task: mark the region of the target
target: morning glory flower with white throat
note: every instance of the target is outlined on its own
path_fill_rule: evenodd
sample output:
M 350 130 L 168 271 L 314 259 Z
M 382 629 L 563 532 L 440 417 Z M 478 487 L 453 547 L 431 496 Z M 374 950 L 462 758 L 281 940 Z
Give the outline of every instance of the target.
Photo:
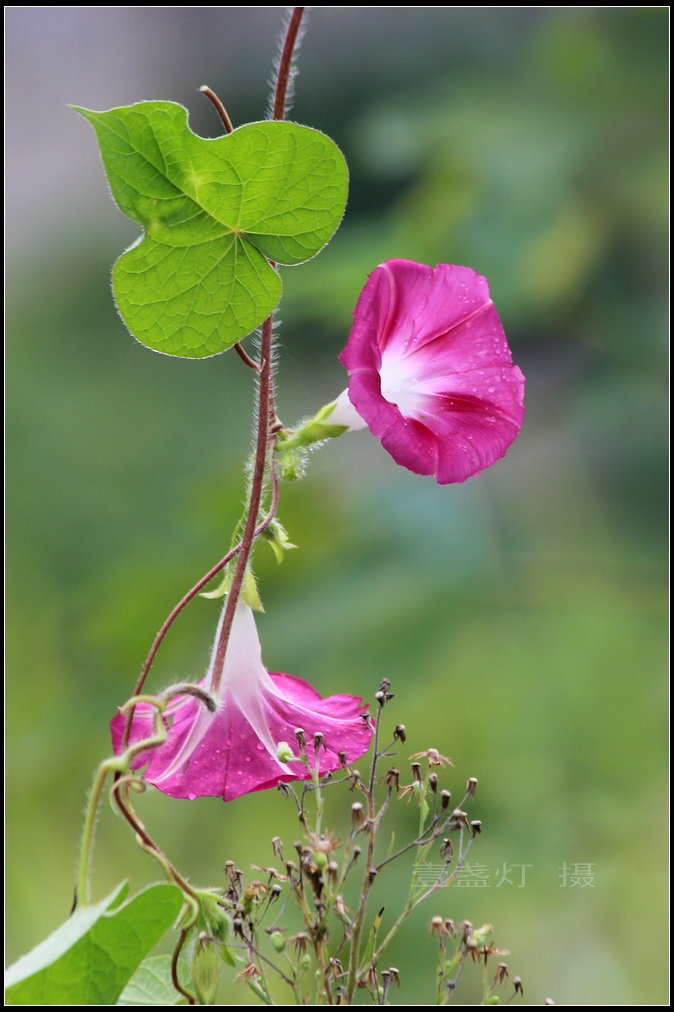
M 368 427 L 396 461 L 417 474 L 434 476 L 439 484 L 462 482 L 500 459 L 514 440 L 523 422 L 524 375 L 513 362 L 501 322 L 491 300 L 486 279 L 470 268 L 442 263 L 434 268 L 397 258 L 380 265 L 371 273 L 354 310 L 354 323 L 346 346 L 339 357 L 349 374 L 349 384 L 325 419 L 329 424 L 354 429 Z
M 134 762 L 134 769 L 147 764 L 143 779 L 165 793 L 176 798 L 217 797 L 228 800 L 289 781 L 308 779 L 312 773 L 298 757 L 303 751 L 312 769 L 317 763 L 321 776 L 359 758 L 368 750 L 372 731 L 361 699 L 348 695 L 321 696 L 305 680 L 286 674 L 270 672 L 263 666 L 260 643 L 252 609 L 240 599 L 236 607 L 219 688 L 213 689 L 213 673 L 217 634 L 207 675 L 198 684 L 216 703 L 213 712 L 195 695 L 178 695 L 167 705 L 168 736 L 165 743 L 139 753 Z M 134 744 L 154 734 L 155 707 L 143 702 L 136 704 L 128 742 Z M 121 712 L 111 721 L 114 752 L 121 753 L 126 718 Z

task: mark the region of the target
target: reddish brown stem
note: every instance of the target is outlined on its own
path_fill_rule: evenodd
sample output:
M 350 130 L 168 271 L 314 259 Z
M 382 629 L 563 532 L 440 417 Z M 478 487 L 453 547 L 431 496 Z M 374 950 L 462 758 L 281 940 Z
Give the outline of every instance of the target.
M 245 364 L 258 373 L 261 367 L 255 360 L 251 358 L 243 348 L 241 344 L 237 342 L 233 346 L 235 351 Z
M 133 691 L 134 696 L 140 693 L 161 644 L 170 627 L 184 608 L 215 575 L 219 572 L 239 553 L 239 558 L 229 595 L 216 656 L 213 689 L 218 686 L 236 604 L 254 540 L 268 525 L 274 517 L 278 500 L 278 488 L 275 475 L 272 470 L 272 505 L 267 515 L 260 525 L 256 525 L 264 483 L 269 433 L 273 419 L 274 397 L 272 374 L 272 350 L 273 320 L 270 316 L 263 324 L 259 366 L 237 344 L 235 347 L 240 356 L 259 372 L 260 380 L 258 399 L 258 428 L 254 469 L 245 529 L 241 542 L 216 564 L 189 590 L 171 611 L 160 628 L 145 660 Z M 294 48 L 305 7 L 296 7 L 290 17 L 282 50 L 274 92 L 273 119 L 280 119 L 284 116 Z M 227 130 L 231 130 L 231 122 L 220 100 L 210 88 L 204 86 L 201 90 L 216 107 Z M 128 745 L 134 710 L 130 709 L 127 718 L 124 735 L 124 746 Z
M 196 900 L 195 893 L 186 881 L 150 837 L 142 824 L 127 805 L 122 796 L 123 785 L 118 779 L 113 788 L 115 802 L 120 812 L 131 827 L 143 846 L 151 853 L 155 854 L 168 870 L 176 885 L 187 895 Z
M 216 693 L 221 680 L 225 656 L 237 603 L 256 534 L 257 521 L 264 485 L 271 422 L 270 411 L 272 384 L 272 358 L 271 354 L 273 321 L 271 315 L 263 323 L 260 355 L 262 364 L 258 394 L 256 447 L 246 519 L 236 566 L 228 596 L 213 663 L 211 690 Z
M 279 62 L 275 88 L 274 102 L 272 116 L 273 120 L 282 120 L 285 115 L 287 94 L 294 51 L 301 22 L 306 8 L 302 7 L 295 7 L 289 21 Z
M 183 929 L 180 933 L 178 941 L 172 955 L 171 966 L 171 975 L 173 986 L 186 1000 L 189 1005 L 196 1005 L 196 1000 L 194 996 L 183 988 L 180 982 L 178 972 L 178 965 L 179 957 L 187 939 L 189 933 L 189 929 Z
M 254 541 L 258 514 L 264 486 L 271 425 L 274 421 L 273 414 L 274 398 L 272 364 L 273 314 L 263 322 L 261 339 L 257 412 L 257 433 L 255 454 L 246 519 L 236 566 L 228 596 L 213 663 L 212 691 L 216 693 L 220 683 L 235 610 Z M 278 68 L 275 85 L 272 118 L 279 121 L 284 118 L 294 50 L 305 7 L 295 7 L 288 23 Z M 268 261 L 272 267 L 276 266 L 273 261 Z
M 132 696 L 139 695 L 161 644 L 170 627 L 184 608 L 214 576 L 222 570 L 241 549 L 241 542 L 232 549 L 193 586 L 174 607 L 160 628 L 145 660 L 133 691 Z M 277 510 L 279 493 L 278 482 L 275 472 L 272 472 L 272 498 L 268 512 L 255 531 L 256 537 L 266 529 L 274 518 Z M 123 743 L 127 748 L 134 711 L 133 707 L 129 712 L 125 728 Z
M 212 89 L 204 85 L 199 89 L 213 104 L 222 122 L 227 133 L 233 132 L 233 125 L 227 112 L 222 102 Z

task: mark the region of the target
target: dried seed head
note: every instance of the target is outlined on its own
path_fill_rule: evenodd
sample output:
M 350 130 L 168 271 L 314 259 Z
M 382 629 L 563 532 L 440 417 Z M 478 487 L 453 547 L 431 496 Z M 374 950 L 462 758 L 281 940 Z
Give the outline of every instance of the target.
M 466 793 L 468 797 L 474 797 L 475 795 L 478 782 L 478 779 L 474 777 L 470 777 L 467 781 L 466 786 Z
M 513 978 L 513 984 L 515 989 L 515 993 L 524 994 L 524 991 L 522 982 L 521 977 L 517 976 Z
M 300 932 L 293 939 L 293 943 L 298 953 L 302 955 L 306 952 L 309 939 L 308 933 Z
M 361 780 L 360 774 L 358 770 L 352 770 L 350 779 L 351 781 L 350 788 L 348 789 L 352 790 L 360 784 Z
M 240 980 L 254 980 L 261 975 L 260 971 L 256 965 L 250 962 L 234 979 L 238 982 Z
M 450 817 L 455 824 L 452 828 L 468 828 L 469 823 L 468 822 L 467 814 L 463 811 L 457 808 L 452 813 Z
M 382 987 L 379 990 L 379 1003 L 384 1005 L 388 1003 L 387 1001 L 392 981 L 392 977 L 389 970 L 383 970 L 381 974 Z
M 341 766 L 347 765 L 347 759 L 346 752 L 342 750 L 338 752 L 338 759 Z
M 272 900 L 278 899 L 282 893 L 282 889 L 281 884 L 275 883 L 270 887 L 270 896 Z
M 368 876 L 369 882 L 371 885 L 377 875 L 378 874 L 377 869 L 373 868 L 370 868 L 368 872 Z
M 384 783 L 388 786 L 393 788 L 398 789 L 399 785 L 399 778 L 400 772 L 396 767 L 391 767 L 386 773 L 383 778 Z
M 336 957 L 332 957 L 329 962 L 328 969 L 329 974 L 336 979 L 340 977 L 343 972 L 343 965 L 341 961 Z
M 377 979 L 376 968 L 374 965 L 370 965 L 367 970 L 364 977 L 360 979 L 357 986 L 362 989 L 369 988 L 376 993 L 378 989 L 378 983 Z
M 444 918 L 438 915 L 431 918 L 429 925 L 429 932 L 440 939 L 444 939 L 449 933 L 446 927 Z
M 400 973 L 397 967 L 389 967 L 389 971 L 395 984 L 400 987 Z
M 430 747 L 411 756 L 412 759 L 426 758 L 428 762 L 429 766 L 438 766 L 453 765 L 452 760 L 448 757 L 441 754 L 437 748 Z
M 451 791 L 444 789 L 441 792 L 441 806 L 442 810 L 446 810 L 448 808 L 451 801 Z
M 306 747 L 306 740 L 305 733 L 304 729 L 300 728 L 296 728 L 294 732 L 295 737 L 299 748 L 302 750 Z
M 375 695 L 375 699 L 382 709 L 390 699 L 394 698 L 394 694 L 390 693 L 390 681 L 387 679 L 383 679 Z
M 355 829 L 363 825 L 364 821 L 364 812 L 362 804 L 358 802 L 352 804 L 351 809 L 351 820 L 352 828 Z
M 475 960 L 479 946 L 475 939 L 472 935 L 465 939 L 463 943 L 464 948 L 467 954 L 470 954 L 472 959 Z
M 348 924 L 351 928 L 351 921 L 348 915 L 347 909 L 342 896 L 338 894 L 335 898 L 334 905 L 334 910 L 336 914 L 342 922 Z
M 421 770 L 421 765 L 417 762 L 413 762 L 411 765 L 411 769 L 414 780 L 418 782 L 422 781 Z
M 499 963 L 497 967 L 496 973 L 494 978 L 496 982 L 500 983 L 504 980 L 509 976 L 509 972 L 507 964 L 503 963 Z
M 329 833 L 319 834 L 311 833 L 308 837 L 308 841 L 312 849 L 319 853 L 328 854 L 338 849 L 341 843 L 340 839 L 328 832 Z
M 473 925 L 471 921 L 465 920 L 461 925 L 462 936 L 462 940 L 465 942 L 472 933 L 473 931 Z
M 256 900 L 261 899 L 268 891 L 266 886 L 258 880 L 253 880 L 244 892 L 244 897 L 248 894 Z
M 363 713 L 359 715 L 363 723 L 363 724 L 371 730 L 374 730 L 376 725 L 374 721 L 371 717 L 369 713 Z
M 276 835 L 272 840 L 272 847 L 274 855 L 283 861 L 282 848 L 283 844 L 281 838 Z
M 470 823 L 471 834 L 473 838 L 482 832 L 482 824 L 480 820 L 472 820 Z
M 357 847 L 354 847 L 352 852 L 354 861 L 358 859 L 362 852 L 362 850 L 360 847 L 356 846 Z
M 437 774 L 431 773 L 428 777 L 428 783 L 431 790 L 436 795 L 438 788 L 438 779 Z
M 256 870 L 263 872 L 269 876 L 270 881 L 276 879 L 285 880 L 285 876 L 283 876 L 273 867 L 269 867 L 254 865 L 250 866 Z
M 313 736 L 314 746 L 316 752 L 321 746 L 327 752 L 327 746 L 325 740 L 324 734 L 318 730 Z
M 403 744 L 406 740 L 406 728 L 404 724 L 398 724 L 394 731 L 394 739 L 400 740 Z

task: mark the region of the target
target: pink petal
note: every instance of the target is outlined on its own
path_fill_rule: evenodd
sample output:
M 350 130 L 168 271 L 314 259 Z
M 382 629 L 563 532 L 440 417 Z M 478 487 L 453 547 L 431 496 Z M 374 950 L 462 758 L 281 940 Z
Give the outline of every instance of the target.
M 135 769 L 147 763 L 145 780 L 166 794 L 178 798 L 209 796 L 230 800 L 247 793 L 273 787 L 282 782 L 308 779 L 310 774 L 301 762 L 280 763 L 269 751 L 240 709 L 228 698 L 213 715 L 194 696 L 184 696 L 172 706 L 172 721 L 167 743 L 136 756 Z M 367 752 L 372 732 L 362 715 L 366 710 L 360 699 L 346 694 L 323 698 L 307 683 L 288 674 L 270 673 L 273 691 L 262 694 L 262 704 L 270 733 L 276 743 L 284 741 L 299 755 L 294 730 L 303 728 L 306 740 L 305 750 L 312 766 L 316 759 L 312 735 L 321 731 L 327 748 L 319 747 L 318 754 L 321 774 L 336 770 L 342 766 L 338 753 L 343 750 L 349 763 Z M 136 708 L 130 736 L 130 742 L 138 742 L 152 733 L 151 706 L 140 703 Z M 186 764 L 167 774 L 194 727 L 198 728 L 198 740 Z M 113 747 L 120 752 L 125 719 L 120 713 L 112 721 Z M 208 688 L 206 679 L 200 685 Z
M 378 267 L 368 279 L 354 312 L 354 325 L 340 359 L 349 372 L 348 396 L 353 406 L 396 461 L 416 473 L 435 476 L 439 483 L 460 482 L 492 464 L 506 452 L 523 422 L 524 376 L 513 363 L 501 322 L 491 302 L 486 280 L 469 268 L 443 264 L 435 268 L 396 259 Z

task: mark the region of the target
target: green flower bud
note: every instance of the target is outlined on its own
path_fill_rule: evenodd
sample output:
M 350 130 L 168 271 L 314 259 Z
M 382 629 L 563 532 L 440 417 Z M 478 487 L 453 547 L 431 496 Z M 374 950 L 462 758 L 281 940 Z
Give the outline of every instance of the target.
M 230 919 L 226 913 L 219 904 L 216 897 L 206 892 L 201 892 L 199 895 L 202 913 L 207 923 L 209 932 L 219 941 L 225 941 L 229 935 L 230 925 Z
M 297 760 L 297 756 L 295 756 L 291 747 L 286 741 L 277 742 L 276 756 L 277 760 L 283 763 L 295 760 Z
M 212 1005 L 214 1002 L 221 974 L 222 962 L 217 943 L 205 933 L 201 933 L 197 941 L 192 962 L 192 978 L 201 1004 Z
M 270 936 L 272 944 L 276 952 L 280 953 L 283 952 L 286 946 L 286 941 L 280 930 L 277 929 L 271 932 Z

